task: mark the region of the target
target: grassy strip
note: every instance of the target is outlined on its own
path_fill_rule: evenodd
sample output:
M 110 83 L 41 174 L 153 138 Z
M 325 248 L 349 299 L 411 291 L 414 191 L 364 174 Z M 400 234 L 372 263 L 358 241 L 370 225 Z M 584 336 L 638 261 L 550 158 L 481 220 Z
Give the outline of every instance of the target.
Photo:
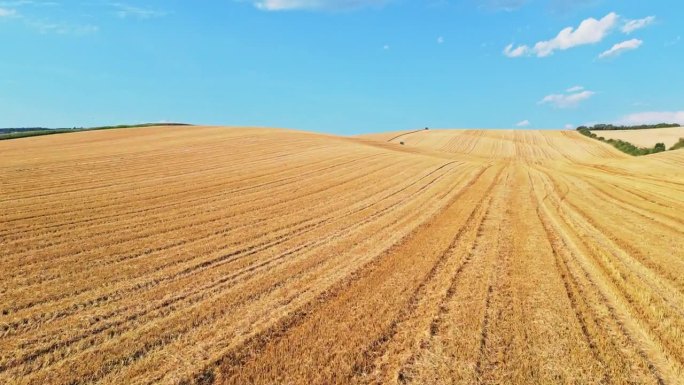
M 49 129 L 44 129 L 46 130 L 25 131 L 5 133 L 0 135 L 0 140 L 18 139 L 19 138 L 38 136 L 55 134 L 71 132 L 75 130 Z
M 644 125 L 622 126 L 617 126 L 610 124 L 597 124 L 593 126 L 589 127 L 585 126 L 581 126 L 577 128 L 578 131 L 583 130 L 590 130 L 594 131 L 601 130 L 630 130 L 653 129 L 664 128 L 681 127 L 680 124 L 672 123 L 661 123 L 653 125 Z
M 666 151 L 665 143 L 658 143 L 652 148 L 646 148 L 638 147 L 628 142 L 617 139 L 605 139 L 604 137 L 598 136 L 585 127 L 580 127 L 576 130 L 583 135 L 610 144 L 614 147 L 623 152 L 633 156 L 642 156 Z
M 0 140 L 6 140 L 30 137 L 66 133 L 100 130 L 130 128 L 147 127 L 163 125 L 166 126 L 186 126 L 190 124 L 178 123 L 144 123 L 146 124 L 128 125 L 104 126 L 85 128 L 58 128 L 56 129 L 40 128 L 33 130 L 19 130 L 11 132 L 0 133 Z
M 669 149 L 671 150 L 675 150 L 684 148 L 684 138 L 680 138 L 677 143 L 676 143 Z

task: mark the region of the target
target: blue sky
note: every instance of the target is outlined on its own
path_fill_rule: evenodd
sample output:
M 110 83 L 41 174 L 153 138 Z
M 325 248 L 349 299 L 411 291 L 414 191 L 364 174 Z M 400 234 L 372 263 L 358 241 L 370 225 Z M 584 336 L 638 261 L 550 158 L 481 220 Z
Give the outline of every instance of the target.
M 684 123 L 684 4 L 678 1 L 538 0 L 151 0 L 105 1 L 93 0 L 0 1 L 0 32 L 3 48 L 0 60 L 0 127 L 37 126 L 63 127 L 143 122 L 174 121 L 216 125 L 274 126 L 346 134 L 428 127 L 473 128 L 560 128 L 598 122 L 631 124 L 666 121 Z

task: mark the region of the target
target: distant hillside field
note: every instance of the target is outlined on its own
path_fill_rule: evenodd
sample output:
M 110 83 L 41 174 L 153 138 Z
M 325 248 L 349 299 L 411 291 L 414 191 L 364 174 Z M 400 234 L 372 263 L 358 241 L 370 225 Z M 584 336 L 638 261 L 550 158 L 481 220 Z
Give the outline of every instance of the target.
M 574 131 L 436 130 L 349 137 L 276 129 L 215 127 L 148 127 L 81 132 L 0 142 L 0 384 L 185 385 L 303 384 L 334 385 L 510 384 L 677 385 L 684 376 L 684 151 L 676 150 L 636 158 Z
M 640 147 L 652 147 L 659 142 L 664 143 L 667 148 L 669 148 L 677 142 L 680 138 L 684 138 L 684 127 L 673 127 L 669 128 L 648 129 L 638 130 L 594 130 L 592 132 L 607 139 L 619 139 L 633 144 Z
M 445 153 L 466 155 L 481 158 L 504 158 L 534 161 L 561 159 L 582 161 L 602 159 L 625 158 L 626 155 L 611 147 L 585 137 L 573 131 L 529 130 L 488 130 L 466 129 L 433 129 L 426 130 L 399 132 L 386 135 L 371 134 L 363 137 L 385 140 L 398 144 L 403 143 L 405 147 L 439 151 Z

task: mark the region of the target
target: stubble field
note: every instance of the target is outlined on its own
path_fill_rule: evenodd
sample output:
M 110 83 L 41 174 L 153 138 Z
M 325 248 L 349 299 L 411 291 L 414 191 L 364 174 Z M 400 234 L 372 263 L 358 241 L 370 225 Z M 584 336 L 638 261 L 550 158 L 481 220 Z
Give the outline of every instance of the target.
M 446 130 L 383 134 L 349 138 L 282 130 L 209 127 L 154 127 L 46 136 L 0 142 L 0 384 L 681 384 L 684 370 L 684 149 L 635 159 L 575 132 Z

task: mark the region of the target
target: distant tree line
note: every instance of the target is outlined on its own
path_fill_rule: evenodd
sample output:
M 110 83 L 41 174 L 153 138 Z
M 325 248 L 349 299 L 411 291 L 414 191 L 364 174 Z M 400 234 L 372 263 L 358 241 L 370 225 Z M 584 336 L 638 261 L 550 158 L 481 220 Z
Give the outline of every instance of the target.
M 592 132 L 588 128 L 584 127 L 585 128 L 578 128 L 578 132 L 588 137 L 610 144 L 614 147 L 623 152 L 635 156 L 642 156 L 666 151 L 666 147 L 664 143 L 658 143 L 652 148 L 646 148 L 638 147 L 628 142 L 618 139 L 607 139 Z
M 16 132 L 20 132 L 39 131 L 48 130 L 48 128 L 42 127 L 23 127 L 19 128 L 0 128 L 0 134 L 12 133 Z
M 597 124 L 593 126 L 581 126 L 577 127 L 577 131 L 586 130 L 628 130 L 649 129 L 666 128 L 677 127 L 681 127 L 681 125 L 676 123 L 658 123 L 660 124 L 648 125 L 640 125 L 624 126 L 622 125 L 618 126 L 610 124 Z
M 144 123 L 146 124 L 124 125 L 89 127 L 57 128 L 32 127 L 12 128 L 0 128 L 0 140 L 16 139 L 26 137 L 47 135 L 65 133 L 98 130 L 114 129 L 129 128 L 142 127 L 157 126 L 161 125 L 166 126 L 187 126 L 190 124 L 180 123 Z

